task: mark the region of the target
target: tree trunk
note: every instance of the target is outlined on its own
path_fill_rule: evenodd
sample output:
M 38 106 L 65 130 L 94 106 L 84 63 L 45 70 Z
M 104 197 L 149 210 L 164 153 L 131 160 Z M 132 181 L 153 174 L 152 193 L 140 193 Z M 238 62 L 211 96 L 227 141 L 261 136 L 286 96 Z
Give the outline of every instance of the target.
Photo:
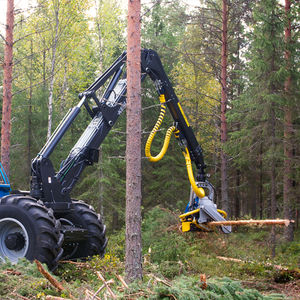
M 274 157 L 273 156 L 271 163 L 271 218 L 275 220 L 276 214 L 276 210 L 277 206 L 276 195 L 277 191 L 276 190 L 276 161 Z M 276 120 L 274 103 L 272 103 L 271 114 L 271 140 L 273 153 L 276 153 L 275 149 L 276 145 L 275 147 L 276 131 L 275 133 Z M 275 257 L 276 241 L 276 233 L 275 226 L 272 226 L 271 235 L 271 249 L 272 253 L 271 253 L 273 258 Z
M 102 1 L 101 0 L 95 1 L 96 11 L 96 16 L 95 20 L 98 32 L 98 36 L 99 54 L 99 65 L 100 73 L 102 73 L 103 69 L 103 43 L 101 31 L 101 26 L 99 18 L 100 18 L 100 13 L 102 5 Z
M 263 144 L 261 141 L 260 146 L 259 164 L 259 196 L 260 214 L 260 219 L 262 219 L 264 214 L 264 208 L 265 208 L 263 196 Z
M 227 123 L 226 119 L 227 99 L 227 92 L 228 94 L 227 87 L 227 0 L 223 0 L 222 3 L 223 4 L 222 11 L 222 43 L 221 66 L 221 84 L 222 88 L 221 97 L 221 187 L 222 207 L 229 215 L 230 211 L 228 193 L 228 189 L 227 166 L 227 156 L 224 150 L 224 146 L 227 140 Z
M 293 187 L 292 176 L 292 158 L 293 154 L 292 143 L 293 128 L 292 121 L 292 111 L 289 103 L 286 103 L 284 110 L 284 161 L 283 184 L 283 191 L 284 213 L 284 217 L 287 219 L 292 219 L 292 196 L 293 198 L 292 191 Z M 286 15 L 287 25 L 285 29 L 285 38 L 286 48 L 285 55 L 286 63 L 288 72 L 290 68 L 290 64 L 291 54 L 289 48 L 291 41 L 291 22 L 289 14 L 290 14 L 291 4 L 290 0 L 285 0 L 285 11 Z M 287 102 L 288 101 L 291 87 L 291 76 L 289 75 L 286 79 L 284 85 L 284 89 Z M 285 230 L 284 234 L 287 241 L 293 241 L 293 226 L 291 223 Z
M 99 18 L 100 18 L 100 13 L 102 5 L 102 0 L 95 0 L 96 13 L 95 22 L 97 26 L 98 34 L 99 57 L 99 73 L 103 73 L 103 43 L 101 31 L 101 26 Z M 104 208 L 103 203 L 104 205 L 104 196 L 103 198 L 104 190 L 102 180 L 104 176 L 103 173 L 103 150 L 102 146 L 100 146 L 99 157 L 99 200 L 98 202 L 99 206 L 99 210 L 102 217 L 103 219 Z
M 46 90 L 46 45 L 45 38 L 43 38 L 43 64 L 42 62 L 43 66 L 43 87 L 45 93 Z
M 100 146 L 99 153 L 99 165 L 98 163 L 99 169 L 99 193 L 98 208 L 100 212 L 101 217 L 104 218 L 104 196 L 103 198 L 104 191 L 102 179 L 104 178 L 103 169 L 103 150 L 102 146 Z
M 236 171 L 236 185 L 235 202 L 235 217 L 238 218 L 240 217 L 240 183 L 241 173 L 239 167 Z
M 52 130 L 52 126 L 53 108 L 53 94 L 55 77 L 55 73 L 56 55 L 58 39 L 59 21 L 59 2 L 58 0 L 57 7 L 54 6 L 55 20 L 55 35 L 52 48 L 51 68 L 50 75 L 49 95 L 48 100 L 48 123 L 47 136 L 47 140 L 50 138 Z
M 33 42 L 31 39 L 30 54 L 30 67 L 29 80 L 30 86 L 29 85 L 29 90 L 28 117 L 28 131 L 27 144 L 28 142 L 27 149 L 27 155 L 28 175 L 28 183 L 30 183 L 31 167 L 31 158 L 32 138 L 32 104 L 33 84 Z
M 11 122 L 11 113 L 12 91 L 12 81 L 13 59 L 13 37 L 14 15 L 14 0 L 7 0 L 6 25 L 6 36 L 4 54 L 4 61 L 3 68 L 4 72 L 3 87 L 3 95 L 2 116 L 1 139 L 1 161 L 6 172 L 9 178 L 10 172 L 10 144 Z
M 140 33 L 140 13 L 141 7 L 140 0 L 128 0 L 128 26 L 127 49 L 127 124 L 126 132 L 127 134 L 126 149 L 126 247 L 125 268 L 127 281 L 131 281 L 142 278 L 141 233 L 141 67 L 140 62 L 141 56 Z

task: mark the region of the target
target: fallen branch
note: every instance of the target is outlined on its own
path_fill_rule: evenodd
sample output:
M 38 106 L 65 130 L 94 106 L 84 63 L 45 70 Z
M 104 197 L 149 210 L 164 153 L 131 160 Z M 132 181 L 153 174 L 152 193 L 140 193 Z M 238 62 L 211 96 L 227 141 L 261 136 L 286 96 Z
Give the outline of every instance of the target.
M 70 298 L 74 299 L 74 298 L 70 292 L 63 287 L 61 283 L 54 278 L 51 274 L 44 269 L 42 265 L 38 260 L 34 260 L 34 261 L 36 264 L 39 271 L 53 286 L 60 292 L 65 290 L 68 291 L 69 295 Z
M 173 286 L 172 285 L 166 281 L 159 278 L 152 274 L 150 274 L 156 281 L 160 282 L 169 287 Z
M 104 283 L 94 294 L 92 298 L 92 300 L 96 299 L 97 297 L 98 299 L 97 295 L 102 289 L 106 287 L 106 286 Z M 108 284 L 114 283 L 114 280 L 112 279 L 106 282 Z
M 19 294 L 15 292 L 12 292 L 11 295 L 13 295 L 17 297 L 17 298 L 14 299 L 26 300 L 30 300 L 30 299 L 24 296 L 22 296 Z
M 274 268 L 275 269 L 279 270 L 283 270 L 287 271 L 289 269 L 286 267 L 284 267 L 280 265 L 274 265 L 270 263 L 263 263 L 259 262 L 242 260 L 241 259 L 226 257 L 218 256 L 215 258 L 225 261 L 230 261 L 240 263 L 256 263 L 269 267 L 269 266 Z
M 122 299 L 128 299 L 132 300 L 133 299 L 137 299 L 138 296 L 139 298 L 142 297 L 146 298 L 147 294 L 145 292 L 141 291 L 142 292 L 138 292 L 130 294 L 124 294 Z M 148 293 L 152 293 L 152 294 L 154 293 L 150 292 Z
M 294 220 L 282 219 L 283 220 L 277 219 L 275 220 L 239 220 L 233 221 L 235 220 L 225 221 L 213 221 L 206 223 L 206 225 L 211 226 L 218 226 L 222 225 L 227 226 L 227 225 L 238 226 L 243 225 L 241 226 L 248 225 L 282 225 L 289 226 L 290 223 L 294 223 Z
M 88 263 L 86 262 L 81 262 L 69 260 L 60 260 L 59 263 L 64 263 L 73 264 L 79 266 L 88 266 Z
M 101 299 L 96 295 L 104 288 L 105 288 L 105 284 L 104 284 L 93 294 L 90 295 L 92 296 L 91 300 L 97 299 Z
M 128 289 L 129 288 L 127 284 L 124 279 L 123 279 L 121 275 L 117 275 L 117 277 L 120 281 L 122 284 L 124 288 Z
M 3 271 L 3 274 L 11 275 L 15 275 L 19 276 L 23 274 L 22 273 L 18 271 L 11 269 L 7 269 Z
M 106 282 L 104 278 L 100 272 L 98 270 L 96 273 L 99 279 L 101 279 L 106 287 L 112 298 L 113 299 L 117 299 L 117 297 L 116 296 L 110 288 L 108 284 L 110 282 Z
M 87 289 L 85 289 L 85 296 L 86 294 L 85 300 L 95 299 L 97 300 L 101 300 L 101 298 L 94 294 L 94 293 Z
M 46 298 L 46 300 L 67 300 L 70 298 L 64 298 L 55 296 L 47 295 Z
M 225 261 L 229 261 L 243 263 L 245 263 L 248 262 L 240 259 L 226 257 L 218 256 L 215 258 Z

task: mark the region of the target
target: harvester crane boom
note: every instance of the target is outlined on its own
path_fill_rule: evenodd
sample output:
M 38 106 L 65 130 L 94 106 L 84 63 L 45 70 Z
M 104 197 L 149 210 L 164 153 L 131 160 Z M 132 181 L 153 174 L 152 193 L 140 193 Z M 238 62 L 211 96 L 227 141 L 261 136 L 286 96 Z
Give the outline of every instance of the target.
M 79 178 L 85 167 L 97 161 L 98 155 L 98 149 L 106 136 L 126 106 L 126 92 L 127 84 L 124 75 L 123 67 L 126 63 L 126 53 L 124 52 L 92 85 L 79 95 L 80 99 L 79 103 L 70 110 L 32 163 L 32 179 L 31 194 L 37 198 L 46 198 L 49 206 L 57 205 L 56 202 L 64 202 Z M 179 139 L 188 147 L 192 161 L 194 161 L 198 171 L 196 180 L 204 182 L 206 178 L 204 161 L 201 147 L 198 143 L 178 100 L 173 88 L 165 72 L 157 53 L 153 50 L 143 49 L 141 56 L 142 80 L 148 74 L 153 81 L 159 93 L 165 95 L 166 104 L 170 111 L 176 126 L 179 130 Z M 65 133 L 78 115 L 83 105 L 93 119 L 70 152 L 68 156 L 61 165 L 60 170 L 56 173 L 52 170 L 53 168 L 49 157 Z M 111 77 L 111 79 L 101 99 L 98 99 L 96 93 Z M 90 104 L 91 99 L 95 105 L 92 109 Z
M 98 161 L 99 147 L 126 107 L 126 93 L 127 89 L 126 72 L 126 52 L 123 52 L 107 70 L 90 86 L 83 93 L 79 93 L 79 101 L 77 105 L 70 109 L 36 157 L 32 160 L 31 169 L 31 184 L 30 191 L 17 191 L 10 194 L 8 185 L 0 198 L 0 259 L 5 260 L 6 256 L 10 261 L 15 262 L 20 258 L 25 257 L 30 260 L 37 259 L 47 264 L 51 269 L 55 269 L 59 259 L 76 259 L 96 255 L 104 256 L 107 240 L 105 233 L 105 227 L 99 214 L 89 205 L 81 201 L 71 199 L 70 193 L 86 167 Z M 187 119 L 171 84 L 165 72 L 158 54 L 154 51 L 149 49 L 142 49 L 141 56 L 142 82 L 147 75 L 152 79 L 159 95 L 161 110 L 159 117 L 146 143 L 145 150 L 146 157 L 153 162 L 160 160 L 166 152 L 172 133 L 178 140 L 185 158 L 188 175 L 191 185 L 190 199 L 184 214 L 180 215 L 183 231 L 198 230 L 213 230 L 206 224 L 212 221 L 225 221 L 226 213 L 217 209 L 213 202 L 214 190 L 206 177 L 204 160 L 202 150 Z M 59 171 L 55 171 L 50 158 L 51 155 L 84 106 L 91 118 L 91 121 L 60 166 Z M 167 131 L 163 147 L 159 154 L 154 157 L 150 154 L 151 144 L 165 114 L 167 106 L 174 120 L 174 124 Z M 231 226 L 221 226 L 222 232 L 231 233 Z M 192 161 L 197 169 L 197 175 L 195 180 L 192 168 Z M 104 91 L 101 97 L 99 91 L 103 86 Z M 207 197 L 204 191 L 208 191 Z

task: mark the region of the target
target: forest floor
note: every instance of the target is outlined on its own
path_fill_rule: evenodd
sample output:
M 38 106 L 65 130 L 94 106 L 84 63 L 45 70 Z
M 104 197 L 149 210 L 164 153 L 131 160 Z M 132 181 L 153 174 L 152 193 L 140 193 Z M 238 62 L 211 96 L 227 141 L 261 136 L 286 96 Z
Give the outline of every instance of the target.
M 38 271 L 36 264 L 22 261 L 16 265 L 4 264 L 0 265 L 0 299 L 54 299 L 60 297 L 71 299 L 137 299 L 225 299 L 300 299 L 300 230 L 296 231 L 294 243 L 285 243 L 283 239 L 283 229 L 277 228 L 275 258 L 271 256 L 270 228 L 254 227 L 242 227 L 234 230 L 233 234 L 225 235 L 218 232 L 208 233 L 192 232 L 184 234 L 180 232 L 177 216 L 168 211 L 156 208 L 146 215 L 143 222 L 143 268 L 144 274 L 143 281 L 137 282 L 127 286 L 122 280 L 124 276 L 124 230 L 109 235 L 109 244 L 105 258 L 95 257 L 86 262 L 61 262 L 55 275 L 50 275 L 59 282 L 60 287 L 52 283 Z M 95 294 L 102 285 L 102 290 Z

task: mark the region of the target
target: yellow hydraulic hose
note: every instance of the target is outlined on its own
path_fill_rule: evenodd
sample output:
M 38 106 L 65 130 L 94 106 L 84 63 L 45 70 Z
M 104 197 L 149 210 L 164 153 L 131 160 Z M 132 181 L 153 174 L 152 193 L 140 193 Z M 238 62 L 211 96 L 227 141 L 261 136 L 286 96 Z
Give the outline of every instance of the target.
M 154 138 L 161 125 L 162 122 L 165 115 L 166 109 L 165 102 L 165 98 L 164 93 L 160 95 L 161 108 L 159 117 L 148 138 L 145 147 L 145 154 L 149 161 L 156 162 L 162 159 L 166 152 L 169 144 L 172 133 L 175 131 L 175 134 L 178 134 L 178 131 L 175 126 L 172 126 L 168 129 L 165 137 L 163 146 L 159 154 L 153 157 L 151 154 L 151 145 Z M 205 196 L 205 192 L 203 188 L 197 186 L 194 178 L 190 156 L 187 147 L 183 153 L 185 157 L 187 170 L 190 183 L 195 193 L 199 198 L 203 198 Z
M 165 97 L 162 93 L 162 95 L 160 95 L 161 108 L 159 117 L 148 138 L 146 143 L 145 150 L 145 154 L 149 161 L 156 162 L 162 159 L 164 156 L 168 148 L 170 140 L 172 133 L 176 130 L 176 126 L 171 126 L 167 131 L 165 137 L 163 146 L 159 154 L 153 157 L 151 154 L 151 145 L 154 138 L 156 134 L 160 127 L 166 112 L 166 106 L 162 103 L 165 103 Z
M 185 152 L 183 152 L 184 158 L 185 156 L 187 170 L 190 183 L 191 183 L 192 188 L 195 193 L 199 198 L 203 198 L 205 196 L 205 192 L 203 188 L 197 186 L 196 182 L 195 181 L 193 172 L 192 167 L 192 165 L 189 152 L 187 148 L 185 148 Z
M 222 216 L 223 214 L 223 216 L 226 220 L 227 216 L 227 213 L 225 211 L 218 209 L 217 210 Z

